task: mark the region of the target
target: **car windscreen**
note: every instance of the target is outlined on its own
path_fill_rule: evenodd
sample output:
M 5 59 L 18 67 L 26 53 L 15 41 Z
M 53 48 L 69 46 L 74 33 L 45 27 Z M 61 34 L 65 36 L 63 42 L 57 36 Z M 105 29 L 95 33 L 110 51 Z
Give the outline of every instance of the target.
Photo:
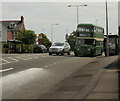
M 63 43 L 54 43 L 53 46 L 63 46 L 65 44 Z
M 44 49 L 46 47 L 43 45 L 39 45 L 40 48 Z

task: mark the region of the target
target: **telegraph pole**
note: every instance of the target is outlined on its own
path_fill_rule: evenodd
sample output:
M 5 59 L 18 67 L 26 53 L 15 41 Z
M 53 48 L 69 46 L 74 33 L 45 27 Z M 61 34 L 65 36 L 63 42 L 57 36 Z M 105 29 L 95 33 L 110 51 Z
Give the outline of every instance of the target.
M 109 42 L 108 29 L 108 11 L 107 4 L 107 0 L 106 1 L 106 49 L 105 53 L 106 51 L 106 56 L 109 56 Z

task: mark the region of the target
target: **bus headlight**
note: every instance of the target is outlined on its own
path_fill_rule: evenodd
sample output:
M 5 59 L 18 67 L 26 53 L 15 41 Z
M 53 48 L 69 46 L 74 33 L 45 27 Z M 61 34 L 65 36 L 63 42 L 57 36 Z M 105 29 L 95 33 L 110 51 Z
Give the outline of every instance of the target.
M 88 49 L 89 52 L 91 49 Z

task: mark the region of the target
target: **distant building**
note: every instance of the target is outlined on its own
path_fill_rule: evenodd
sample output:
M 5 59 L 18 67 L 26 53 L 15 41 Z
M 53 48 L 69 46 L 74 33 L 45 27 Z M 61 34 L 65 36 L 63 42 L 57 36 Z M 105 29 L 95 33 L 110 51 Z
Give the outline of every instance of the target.
M 41 33 L 42 34 L 38 34 L 38 45 L 42 45 L 43 43 L 43 34 Z
M 5 48 L 6 53 L 7 51 L 10 52 L 21 52 L 21 42 L 15 39 L 18 37 L 18 32 L 23 31 L 25 30 L 24 19 L 24 18 L 22 15 L 20 20 L 12 20 L 0 21 L 0 28 L 1 26 L 0 33 L 0 42 L 2 42 L 3 48 L 4 49 Z

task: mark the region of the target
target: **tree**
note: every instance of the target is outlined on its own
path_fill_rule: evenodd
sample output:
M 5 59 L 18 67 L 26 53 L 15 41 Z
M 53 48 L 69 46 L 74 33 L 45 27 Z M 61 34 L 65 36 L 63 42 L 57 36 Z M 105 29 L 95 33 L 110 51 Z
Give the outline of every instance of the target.
M 66 41 L 70 44 L 72 52 L 74 50 L 75 44 L 75 35 L 76 37 L 78 32 L 77 31 L 73 31 L 72 34 L 71 32 L 69 36 L 67 36 Z
M 47 48 L 48 49 L 52 44 L 49 40 L 46 35 L 42 33 L 43 34 L 42 43 L 42 44 L 46 46 Z
M 20 31 L 18 34 L 18 38 L 16 39 L 22 41 L 23 45 L 22 43 L 22 52 L 33 52 L 33 48 L 34 46 L 32 45 L 36 43 L 36 40 L 37 36 L 34 31 L 30 30 L 23 30 L 25 31 Z
M 34 44 L 36 41 L 37 36 L 36 35 L 34 31 L 30 30 L 26 30 L 24 31 L 20 31 L 18 34 L 19 37 L 17 39 L 21 41 L 23 42 L 21 43 L 28 44 Z

